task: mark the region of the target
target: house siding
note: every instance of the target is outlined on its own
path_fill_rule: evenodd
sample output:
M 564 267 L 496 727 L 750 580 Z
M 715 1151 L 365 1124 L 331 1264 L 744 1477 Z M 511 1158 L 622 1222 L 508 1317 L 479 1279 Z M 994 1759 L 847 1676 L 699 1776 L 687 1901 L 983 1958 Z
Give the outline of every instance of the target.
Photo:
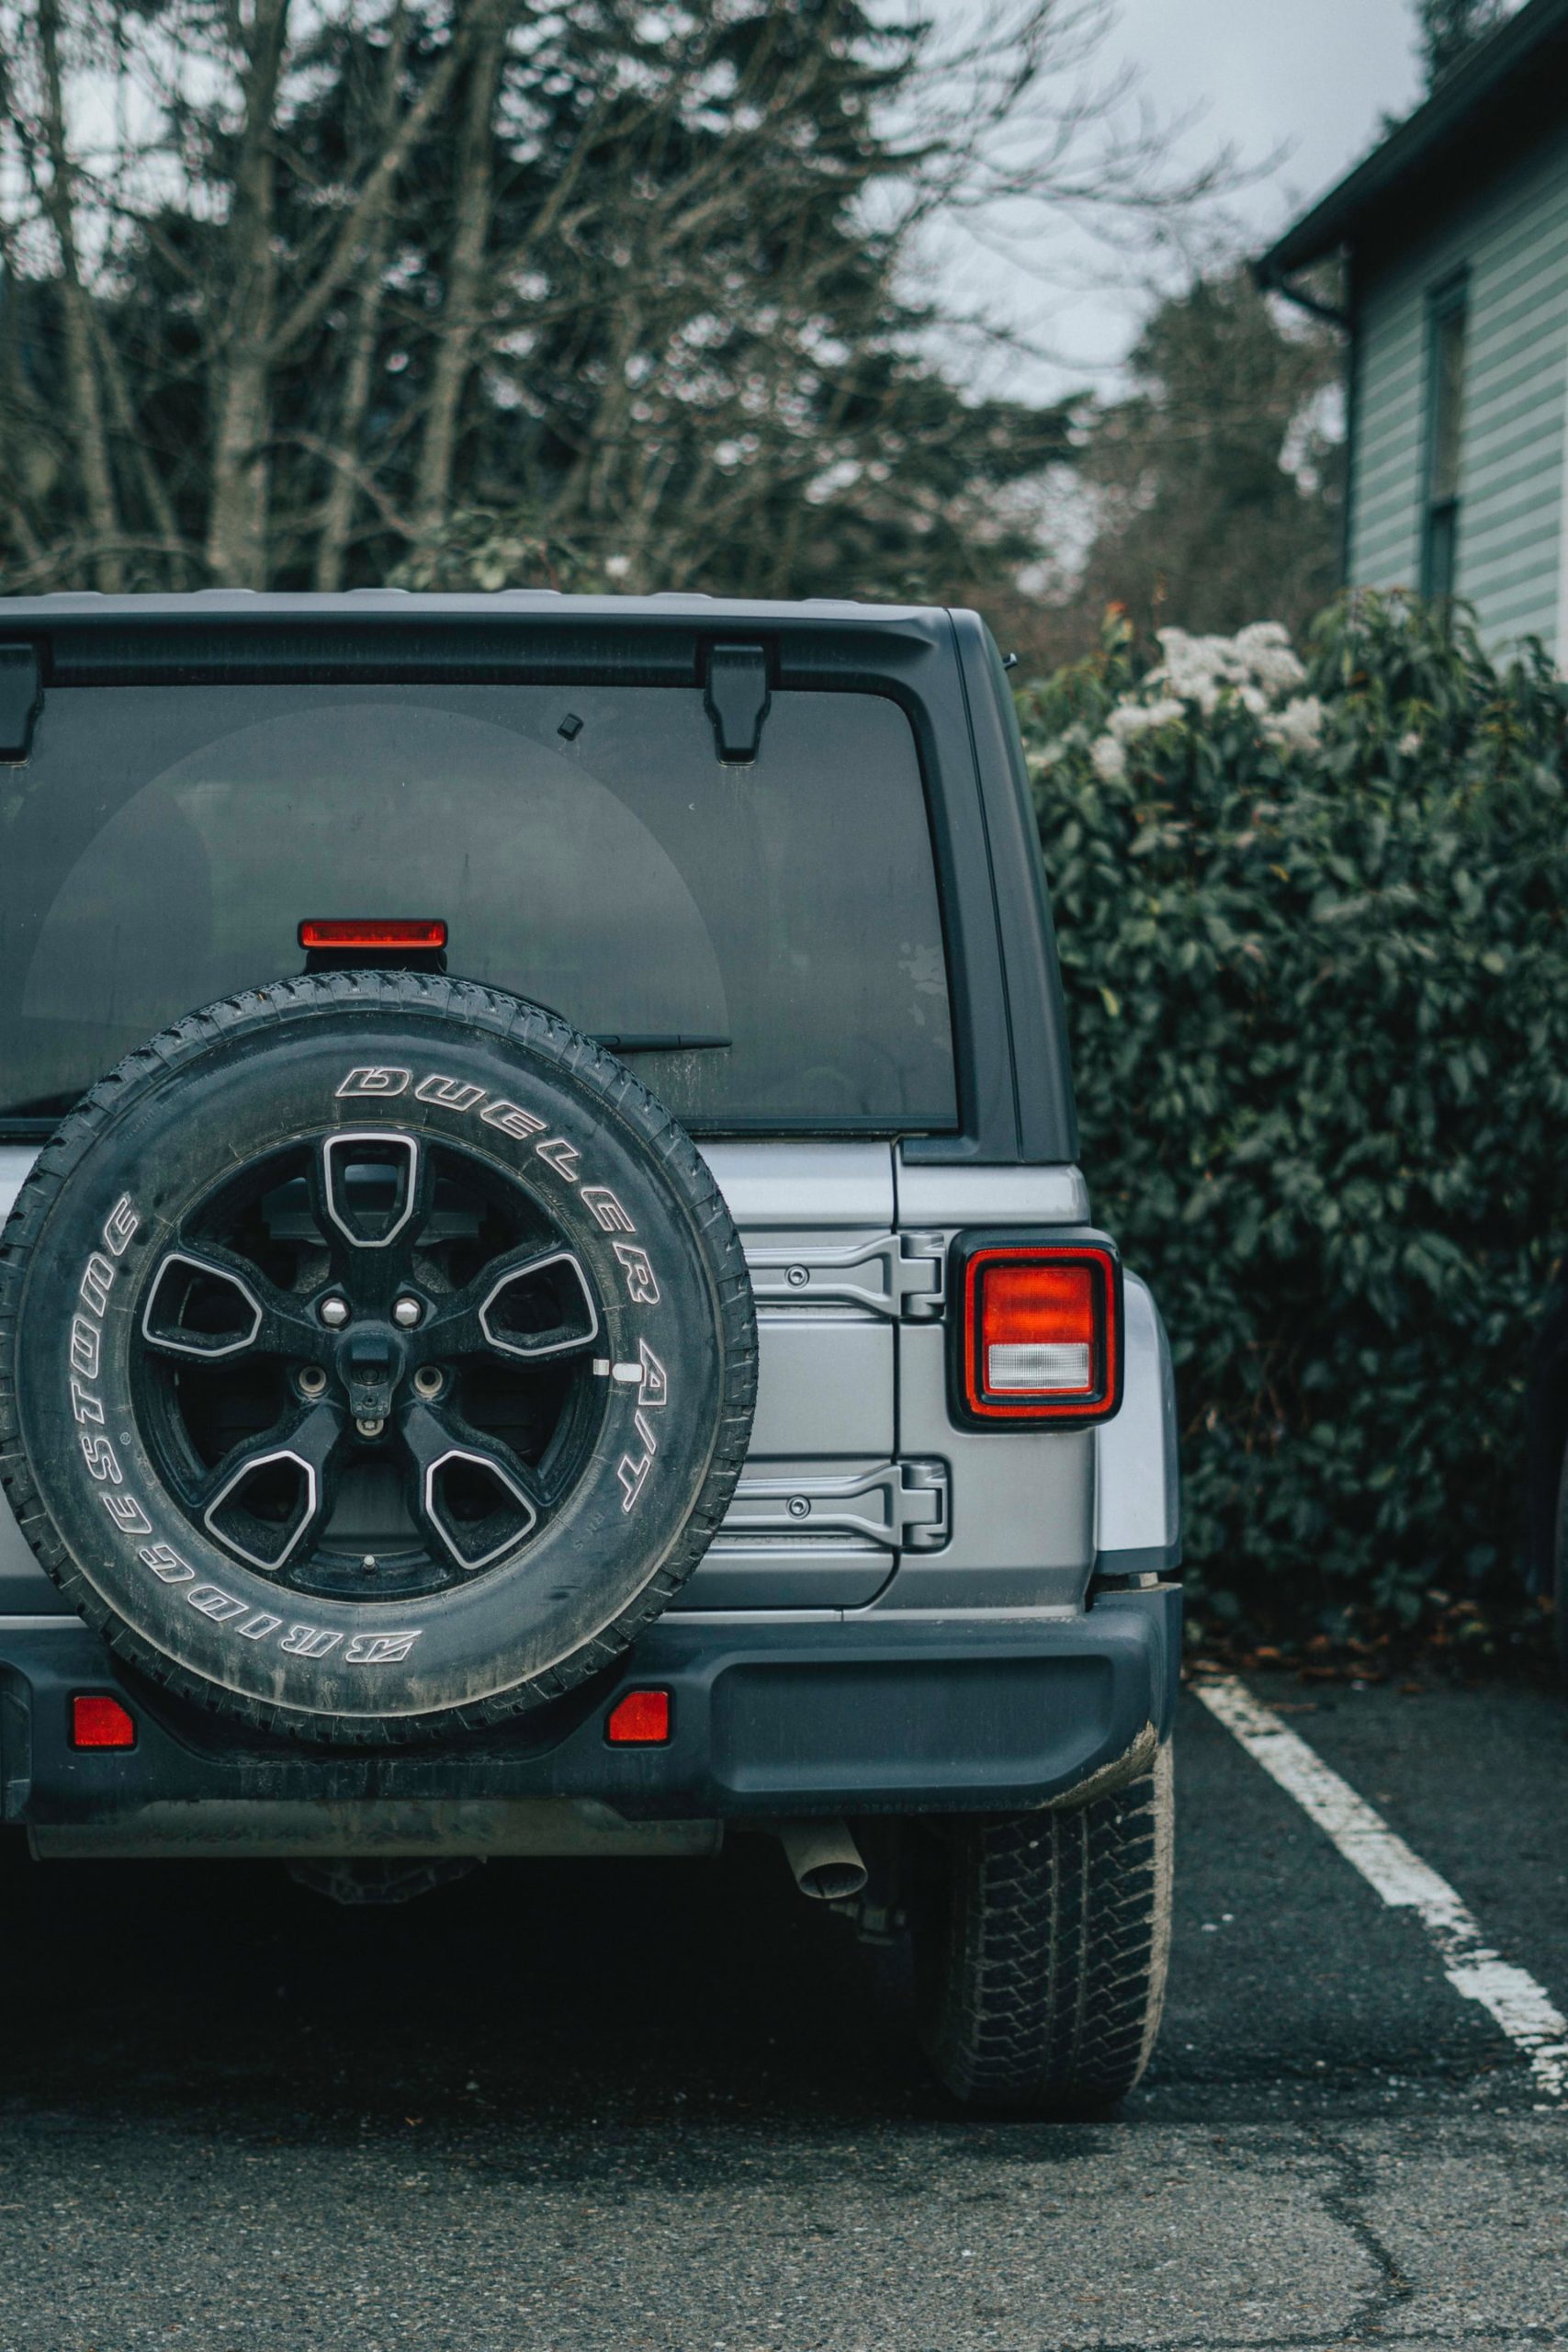
M 1495 647 L 1536 633 L 1563 660 L 1568 653 L 1563 542 L 1568 479 L 1568 126 L 1439 220 L 1390 252 L 1362 251 L 1358 259 L 1356 447 L 1351 484 L 1346 571 L 1354 585 L 1413 587 L 1419 584 L 1425 486 L 1428 297 L 1461 269 L 1467 273 L 1469 317 L 1457 566 L 1458 592 L 1475 606 L 1483 637 Z

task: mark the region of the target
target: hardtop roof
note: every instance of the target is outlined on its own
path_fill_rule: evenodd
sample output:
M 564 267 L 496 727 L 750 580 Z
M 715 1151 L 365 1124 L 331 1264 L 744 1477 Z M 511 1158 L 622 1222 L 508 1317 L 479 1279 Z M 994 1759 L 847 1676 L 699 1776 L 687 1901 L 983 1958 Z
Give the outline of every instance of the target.
M 479 594 L 426 594 L 378 588 L 326 594 L 225 590 L 119 595 L 72 592 L 0 600 L 0 643 L 26 643 L 39 650 L 47 684 L 176 681 L 188 676 L 307 675 L 363 668 L 522 678 L 541 671 L 637 678 L 646 683 L 694 681 L 715 642 L 745 635 L 774 648 L 779 683 L 809 684 L 817 673 L 842 684 L 859 669 L 907 671 L 913 660 L 952 650 L 955 616 L 943 608 L 823 599 L 791 601 L 713 597 L 687 591 L 633 596 L 572 596 L 537 588 Z

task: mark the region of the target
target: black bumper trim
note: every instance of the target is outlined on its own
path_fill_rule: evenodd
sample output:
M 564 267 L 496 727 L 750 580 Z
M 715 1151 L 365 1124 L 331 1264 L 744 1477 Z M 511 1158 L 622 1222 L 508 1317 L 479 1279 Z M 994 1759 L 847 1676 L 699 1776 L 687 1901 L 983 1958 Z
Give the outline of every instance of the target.
M 1152 1724 L 1162 1739 L 1169 1731 L 1179 1665 L 1180 1589 L 1166 1586 L 1109 1595 L 1072 1620 L 998 1613 L 761 1623 L 658 1621 L 609 1679 L 503 1731 L 426 1748 L 326 1749 L 237 1735 L 118 1669 L 102 1641 L 84 1625 L 0 1625 L 0 1819 L 21 1825 L 98 1822 L 162 1800 L 593 1796 L 632 1819 L 763 1818 L 786 1814 L 1020 1810 L 1049 1803 L 1117 1761 Z M 117 1691 L 137 1716 L 137 1747 L 123 1753 L 74 1753 L 67 1743 L 68 1695 L 82 1689 Z M 626 1689 L 667 1686 L 672 1696 L 671 1738 L 660 1747 L 610 1747 L 604 1736 L 604 1716 Z

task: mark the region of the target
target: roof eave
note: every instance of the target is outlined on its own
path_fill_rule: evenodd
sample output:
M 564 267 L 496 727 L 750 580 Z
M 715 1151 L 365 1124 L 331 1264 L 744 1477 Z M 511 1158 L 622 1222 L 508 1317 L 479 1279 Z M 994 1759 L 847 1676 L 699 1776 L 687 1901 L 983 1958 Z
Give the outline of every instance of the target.
M 1352 238 L 1357 224 L 1371 205 L 1432 161 L 1442 147 L 1478 109 L 1500 96 L 1509 81 L 1530 62 L 1542 44 L 1568 33 L 1568 0 L 1530 0 L 1479 44 L 1473 54 L 1442 81 L 1429 97 L 1258 258 L 1253 267 L 1261 285 L 1279 288 L 1292 275 L 1341 250 Z

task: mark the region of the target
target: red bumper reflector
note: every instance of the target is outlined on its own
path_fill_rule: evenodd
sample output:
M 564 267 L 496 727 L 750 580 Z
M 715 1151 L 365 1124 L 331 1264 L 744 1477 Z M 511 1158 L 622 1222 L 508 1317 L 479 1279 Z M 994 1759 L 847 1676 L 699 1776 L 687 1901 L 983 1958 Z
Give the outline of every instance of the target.
M 80 1750 L 121 1750 L 134 1747 L 136 1740 L 135 1720 L 126 1707 L 113 1695 L 98 1693 L 75 1693 L 71 1697 L 71 1747 Z
M 365 919 L 307 919 L 299 922 L 298 942 L 303 950 L 355 950 L 378 951 L 396 949 L 441 950 L 447 944 L 447 924 L 442 920 Z
M 671 1736 L 671 1693 L 665 1689 L 646 1689 L 628 1692 L 615 1703 L 606 1721 L 606 1737 L 612 1745 L 659 1745 L 667 1743 Z

